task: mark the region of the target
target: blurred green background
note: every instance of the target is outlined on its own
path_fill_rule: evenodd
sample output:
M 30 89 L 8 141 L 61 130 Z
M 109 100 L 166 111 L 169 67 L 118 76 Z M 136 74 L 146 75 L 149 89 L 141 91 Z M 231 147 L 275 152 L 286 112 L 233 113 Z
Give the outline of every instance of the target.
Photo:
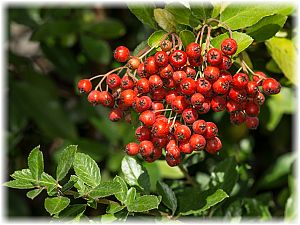
M 124 155 L 124 145 L 134 139 L 134 127 L 124 122 L 112 123 L 107 119 L 108 111 L 101 106 L 93 107 L 88 103 L 85 95 L 79 95 L 76 86 L 78 80 L 96 74 L 100 74 L 120 65 L 112 60 L 113 49 L 120 45 L 126 45 L 132 51 L 154 31 L 144 25 L 123 5 L 119 3 L 118 7 L 100 7 L 78 8 L 25 7 L 7 6 L 6 35 L 6 49 L 8 89 L 8 116 L 7 124 L 8 142 L 6 154 L 8 165 L 6 181 L 14 171 L 26 167 L 27 156 L 32 148 L 40 144 L 45 160 L 45 170 L 50 174 L 54 174 L 58 156 L 64 147 L 70 144 L 77 144 L 80 151 L 88 154 L 99 163 L 103 179 L 110 179 L 119 173 L 121 160 Z M 190 159 L 189 171 L 197 180 L 204 181 L 214 161 L 229 156 L 235 156 L 240 166 L 240 189 L 246 197 L 259 197 L 269 202 L 272 215 L 280 217 L 284 214 L 285 203 L 290 194 L 288 179 L 291 175 L 290 168 L 296 157 L 291 153 L 293 149 L 292 141 L 294 133 L 292 126 L 293 115 L 295 111 L 295 88 L 288 82 L 269 55 L 264 43 L 257 43 L 249 48 L 248 53 L 256 70 L 261 70 L 281 81 L 284 86 L 280 95 L 267 98 L 265 105 L 261 108 L 260 125 L 257 131 L 248 131 L 245 126 L 231 126 L 229 120 L 229 115 L 222 113 L 211 113 L 204 117 L 217 122 L 223 144 L 223 149 L 219 156 L 212 157 L 192 163 L 193 158 Z M 31 216 L 48 216 L 43 206 L 43 195 L 31 201 L 26 196 L 26 190 L 7 189 L 7 217 Z M 147 164 L 152 180 L 163 178 L 167 179 L 182 179 L 181 174 L 168 171 L 168 167 L 162 163 Z M 293 31 L 292 17 L 289 17 L 283 29 L 287 36 L 291 36 Z

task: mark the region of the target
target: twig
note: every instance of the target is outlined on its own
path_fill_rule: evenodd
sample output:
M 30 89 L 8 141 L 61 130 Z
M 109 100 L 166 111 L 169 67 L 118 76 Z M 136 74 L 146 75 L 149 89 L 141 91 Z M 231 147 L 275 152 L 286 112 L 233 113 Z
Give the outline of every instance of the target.
M 210 19 L 206 22 L 217 22 L 225 27 L 229 32 L 230 38 L 232 38 L 232 32 L 229 26 L 225 23 L 213 18 Z

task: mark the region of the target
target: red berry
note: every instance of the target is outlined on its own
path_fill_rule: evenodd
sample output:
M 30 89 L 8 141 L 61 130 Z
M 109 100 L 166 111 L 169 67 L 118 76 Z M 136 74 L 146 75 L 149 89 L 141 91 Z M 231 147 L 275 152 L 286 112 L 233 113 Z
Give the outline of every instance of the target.
M 258 85 L 260 86 L 262 84 L 263 80 L 267 78 L 267 75 L 264 73 L 260 71 L 257 71 L 253 76 L 253 82 L 254 80 L 257 84 Z
M 241 89 L 231 88 L 229 91 L 228 95 L 232 100 L 237 102 L 240 103 L 246 99 L 247 95 L 245 90 Z
M 226 70 L 221 70 L 220 73 L 220 78 L 222 78 L 226 79 L 229 83 L 230 85 L 232 82 L 232 77 L 231 73 Z
M 180 157 L 180 150 L 177 144 L 176 143 L 173 147 L 173 143 L 171 148 L 170 146 L 170 142 L 169 142 L 166 148 L 167 154 L 171 155 L 172 157 L 176 158 Z
M 155 118 L 155 114 L 154 112 L 150 110 L 145 110 L 147 111 L 142 112 L 139 117 L 139 120 L 146 126 L 152 126 L 154 124 L 155 120 L 156 116 Z
M 185 66 L 187 67 L 184 67 L 184 71 L 187 75 L 187 77 L 194 78 L 196 77 L 196 70 L 193 68 L 189 66 Z
M 207 53 L 207 60 L 210 64 L 210 65 L 214 66 L 218 66 L 222 61 L 222 53 L 219 49 L 215 48 L 210 49 Z
M 155 115 L 159 115 L 163 113 L 162 111 L 159 111 L 164 109 L 164 104 L 160 102 L 152 102 L 152 110 L 155 111 Z
M 178 84 L 174 82 L 176 81 L 173 80 L 173 78 L 168 78 L 163 80 L 164 87 L 171 89 L 175 88 Z
M 181 142 L 180 142 L 178 146 L 181 152 L 187 154 L 188 154 L 192 153 L 193 149 L 192 149 L 190 144 L 189 141 L 189 140 Z
M 207 99 L 202 105 L 200 108 L 197 108 L 199 114 L 205 114 L 209 112 L 211 106 L 210 103 L 209 99 Z
M 242 111 L 233 111 L 235 112 L 231 112 L 230 115 L 230 122 L 235 125 L 239 125 L 245 122 L 246 118 L 246 114 Z
M 128 144 L 127 144 L 125 148 L 125 151 L 128 155 L 133 156 L 137 155 L 139 152 L 139 145 L 137 143 L 133 142 L 132 142 Z
M 140 142 L 146 140 L 150 140 L 151 136 L 151 132 L 149 128 L 145 126 L 141 126 L 137 128 L 135 132 L 135 136 L 138 141 Z
M 228 100 L 226 104 L 226 110 L 230 113 L 241 109 L 241 108 L 240 104 L 235 101 L 231 100 Z
M 180 84 L 183 79 L 187 78 L 187 74 L 183 71 L 179 70 L 181 71 L 175 71 L 173 74 L 173 80 L 178 84 Z
M 115 61 L 121 62 L 125 62 L 129 59 L 130 53 L 129 49 L 124 46 L 120 46 L 116 48 L 114 52 L 114 58 L 117 60 Z
M 140 154 L 144 157 L 147 157 L 151 155 L 152 153 L 153 155 L 154 147 L 154 146 L 152 142 L 147 140 L 140 142 L 139 146 L 139 150 Z
M 176 97 L 178 95 L 176 91 L 172 90 L 171 90 L 169 91 L 168 91 L 165 98 L 167 103 L 167 104 L 171 105 L 172 102 Z
M 192 123 L 194 123 L 198 118 L 198 114 L 196 110 L 192 108 L 189 108 L 185 109 L 182 113 L 182 117 L 185 122 L 189 124 Z
M 227 70 L 230 69 L 231 65 L 232 65 L 232 61 L 231 60 L 228 56 L 224 55 L 223 54 L 221 64 L 219 65 L 219 69 L 223 70 Z
M 206 132 L 203 134 L 206 139 L 212 138 L 217 136 L 218 134 L 218 129 L 215 123 L 211 122 L 206 122 Z
M 190 78 L 186 78 L 182 80 L 180 84 L 181 93 L 185 95 L 192 95 L 196 90 L 196 81 L 194 79 Z
M 127 65 L 128 63 L 128 66 L 131 70 L 135 70 L 139 67 L 140 63 L 141 63 L 139 58 L 137 57 L 133 57 L 128 61 Z
M 99 98 L 99 103 L 106 107 L 113 107 L 114 103 L 114 99 L 110 93 L 106 91 L 102 91 L 101 93 L 100 91 Z
M 219 78 L 220 72 L 219 68 L 212 66 L 208 66 L 204 69 L 203 74 L 204 72 L 204 77 L 211 82 L 213 82 L 217 80 Z
M 248 128 L 249 129 L 257 129 L 258 125 L 259 125 L 259 121 L 258 117 L 247 117 L 246 120 L 246 125 Z
M 207 94 L 211 89 L 211 85 L 209 81 L 204 78 L 201 78 L 197 80 L 196 84 L 197 90 L 197 92 L 202 94 L 203 95 Z
M 191 135 L 191 132 L 188 126 L 184 125 L 180 125 L 175 129 L 174 133 L 176 140 L 180 141 L 184 141 L 189 139 Z
M 125 105 L 124 106 L 130 107 L 133 103 L 136 96 L 136 94 L 132 89 L 128 89 L 123 91 L 122 91 L 120 95 L 121 102 Z
M 197 134 L 193 134 L 190 139 L 189 141 L 191 148 L 195 151 L 200 151 L 204 149 L 206 144 L 206 139 L 201 135 Z
M 268 78 L 264 80 L 262 84 L 262 88 L 264 93 L 268 95 L 278 94 L 280 92 L 281 88 L 281 86 L 279 82 L 272 78 Z
M 196 93 L 192 95 L 191 98 L 191 104 L 196 108 L 200 108 L 204 102 L 205 100 L 205 99 L 203 95 L 199 93 Z
M 211 107 L 213 111 L 218 112 L 223 111 L 226 107 L 226 98 L 222 96 L 216 96 L 212 98 L 211 103 Z
M 194 132 L 198 134 L 202 134 L 201 135 L 205 133 L 207 128 L 206 122 L 203 120 L 198 120 L 194 122 L 192 127 Z
M 211 154 L 215 154 L 217 152 L 222 148 L 222 144 L 219 138 L 218 137 L 214 137 L 212 138 L 205 141 L 207 141 L 206 144 L 206 151 Z
M 168 63 L 168 56 L 166 52 L 164 51 L 158 51 L 154 56 L 156 64 L 160 67 L 166 66 Z
M 134 83 L 133 79 L 129 76 L 128 75 L 124 75 L 121 80 L 121 88 L 124 90 L 128 89 L 132 89 L 134 87 Z
M 176 50 L 170 54 L 169 59 L 170 64 L 174 67 L 180 68 L 181 67 L 185 65 L 187 61 L 187 56 L 185 52 L 181 50 Z
M 161 67 L 161 68 L 159 72 L 160 76 L 163 78 L 171 78 L 173 74 L 173 69 L 171 65 L 169 64 L 165 65 L 167 66 Z
M 201 56 L 201 47 L 198 43 L 193 42 L 189 44 L 188 44 L 186 48 L 186 53 L 188 57 L 192 58 L 196 58 Z
M 137 73 L 139 76 L 139 77 L 143 78 L 147 78 L 149 75 L 146 70 L 145 68 L 145 64 L 144 63 L 140 63 L 140 64 L 137 69 Z
M 188 105 L 186 99 L 182 96 L 176 96 L 176 98 L 172 101 L 171 106 L 173 111 L 178 113 L 182 113 L 185 108 L 187 108 Z
M 171 41 L 167 40 L 163 40 L 162 42 L 161 40 L 160 46 L 162 50 L 166 52 L 171 50 L 172 49 L 172 45 Z
M 224 94 L 228 92 L 230 86 L 228 80 L 227 80 L 224 78 L 219 78 L 213 83 L 212 88 L 213 86 L 213 91 L 218 94 Z
M 162 148 L 154 148 L 153 152 L 150 156 L 144 157 L 143 158 L 146 162 L 150 163 L 153 162 L 161 157 L 162 153 Z
M 156 148 L 165 148 L 167 144 L 169 141 L 167 137 L 160 138 L 158 137 L 153 137 L 152 140 L 151 140 L 155 147 Z
M 238 73 L 234 75 L 232 81 L 232 85 L 237 88 L 240 89 L 241 89 L 247 86 L 249 79 L 247 74 L 242 73 Z
M 150 97 L 146 96 L 143 96 L 139 98 L 137 97 L 132 105 L 133 108 L 138 112 L 142 112 L 147 110 L 151 108 L 152 104 L 152 101 Z
M 258 104 L 261 105 L 263 105 L 265 100 L 265 96 L 260 92 L 259 92 L 254 101 Z
M 260 113 L 260 109 L 258 105 L 257 104 L 253 102 L 249 102 L 246 107 L 245 111 L 249 117 L 250 116 L 254 117 L 256 116 Z
M 92 84 L 90 80 L 88 79 L 83 79 L 79 81 L 77 86 L 81 94 L 82 93 L 86 93 L 90 92 L 92 88 Z
M 181 157 L 177 157 L 176 159 L 173 155 L 167 153 L 166 156 L 166 161 L 169 166 L 172 167 L 179 165 L 181 162 Z
M 109 114 L 109 120 L 113 122 L 115 122 L 121 120 L 123 116 L 123 111 L 117 108 L 113 109 L 112 108 Z
M 153 56 L 151 56 L 147 58 L 144 64 L 145 66 L 145 70 L 148 72 L 146 73 L 152 74 L 156 74 L 158 71 L 158 65 L 156 64 L 155 59 Z
M 246 87 L 247 94 L 250 96 L 256 96 L 258 94 L 259 90 L 259 89 L 256 82 L 254 81 L 249 81 Z
M 189 57 L 188 60 L 189 64 L 194 67 L 198 67 L 201 66 L 201 65 L 203 61 L 203 57 L 201 56 L 194 58 Z
M 161 121 L 157 121 L 152 125 L 152 129 L 151 131 L 153 136 L 155 137 L 159 137 L 161 138 L 167 136 L 169 132 L 169 124 L 167 122 Z
M 159 77 L 161 76 L 155 75 L 151 75 L 149 78 L 149 85 L 151 90 L 155 90 L 159 89 L 163 86 L 163 82 L 161 78 Z
M 221 49 L 224 54 L 228 55 L 232 55 L 236 53 L 237 49 L 237 42 L 235 40 L 231 38 L 228 38 L 224 40 L 221 44 Z
M 106 83 L 110 89 L 114 90 L 114 89 L 118 88 L 121 84 L 121 78 L 116 74 L 111 74 L 109 75 L 108 75 L 106 79 Z
M 136 86 L 138 90 L 139 93 L 144 94 L 149 92 L 150 90 L 149 82 L 148 79 L 144 78 L 141 78 L 141 79 L 137 81 Z

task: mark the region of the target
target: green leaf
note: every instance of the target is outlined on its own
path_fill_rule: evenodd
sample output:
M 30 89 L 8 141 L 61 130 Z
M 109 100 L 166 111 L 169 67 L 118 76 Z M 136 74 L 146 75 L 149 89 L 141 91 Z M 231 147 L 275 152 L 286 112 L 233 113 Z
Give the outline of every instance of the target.
M 272 15 L 277 14 L 287 15 L 293 11 L 294 9 L 292 5 L 284 4 L 269 4 L 265 3 L 261 4 L 240 4 L 232 3 L 227 6 L 223 12 L 221 12 L 220 20 L 230 27 L 233 31 L 241 28 L 245 28 L 251 26 L 255 24 L 264 17 Z
M 128 190 L 125 202 L 126 205 L 134 204 L 133 203 L 136 197 L 136 189 L 133 187 L 132 187 Z
M 43 171 L 40 182 L 39 183 L 40 186 L 44 186 L 47 187 L 47 191 L 48 193 L 52 191 L 57 185 L 57 183 L 55 179 L 50 175 L 44 172 Z
M 285 114 L 292 114 L 295 112 L 296 108 L 296 97 L 294 91 L 290 88 L 282 87 L 280 92 L 279 94 L 270 96 L 266 103 L 268 105 L 270 112 L 270 117 L 268 121 L 267 122 L 267 129 L 271 131 L 275 129 L 280 121 L 284 113 Z
M 271 72 L 274 73 L 282 73 L 282 72 L 281 70 L 273 59 L 271 59 L 266 65 L 266 69 Z
M 72 218 L 76 217 L 74 218 L 82 216 L 86 209 L 86 204 L 73 204 L 75 205 L 70 205 L 60 212 L 59 217 L 62 218 L 70 218 L 74 219 Z
M 17 180 L 17 179 L 26 181 L 30 183 L 34 183 L 38 181 L 36 180 L 32 177 L 32 174 L 30 170 L 28 169 L 21 169 L 23 170 L 15 171 L 11 176 L 11 177 Z
M 180 179 L 184 177 L 184 175 L 181 170 L 177 167 L 172 167 L 168 166 L 168 165 L 165 160 L 160 160 L 153 162 L 156 163 L 158 167 L 162 178 L 173 179 Z
M 133 4 L 127 4 L 127 5 L 129 9 L 142 23 L 147 25 L 154 29 L 157 29 L 158 27 L 156 22 L 154 18 L 154 13 L 155 5 L 151 3 L 144 3 L 139 5 Z
M 282 28 L 286 21 L 287 17 L 279 14 L 275 14 L 275 15 L 268 16 L 263 18 L 258 22 L 252 26 L 246 29 L 246 33 L 250 36 L 257 42 L 265 41 L 266 40 L 272 37 Z
M 135 201 L 131 204 L 128 205 L 127 208 L 129 212 L 141 212 L 148 211 L 152 209 L 157 209 L 160 202 L 158 198 L 159 197 L 157 197 L 153 195 L 145 195 L 140 197 L 139 197 L 135 199 Z
M 61 196 L 57 197 L 49 198 L 49 197 L 45 199 L 44 206 L 47 211 L 48 212 L 49 212 L 51 216 L 54 214 L 58 214 L 60 212 L 68 206 L 70 202 L 70 199 L 66 197 Z
M 297 54 L 296 49 L 292 41 L 288 39 L 284 38 L 273 37 L 265 42 L 265 43 L 270 54 L 276 63 L 288 79 L 295 84 L 296 84 L 296 74 L 295 70 L 296 60 Z
M 185 188 L 183 191 L 177 194 L 178 204 L 178 211 L 179 211 L 181 215 L 189 215 L 201 212 L 206 210 L 222 201 L 228 197 L 229 197 L 226 193 L 226 192 L 221 189 L 211 189 L 204 191 L 200 192 L 199 188 Z
M 190 43 L 195 41 L 195 37 L 194 33 L 188 30 L 184 30 L 180 32 L 179 35 L 180 38 L 183 44 L 184 48 L 186 48 L 186 46 Z
M 44 166 L 43 155 L 41 151 L 39 150 L 40 148 L 40 146 L 37 146 L 31 151 L 28 157 L 28 166 L 31 172 L 33 178 L 37 180 L 40 180 L 42 174 L 44 170 Z
M 111 51 L 110 47 L 107 42 L 100 39 L 93 38 L 85 35 L 82 35 L 80 41 L 81 39 L 81 43 L 83 51 L 88 57 L 96 62 L 106 65 L 110 62 L 111 55 Z
M 294 176 L 290 175 L 288 180 L 290 192 L 291 193 L 286 203 L 285 208 L 284 216 L 285 222 L 290 222 L 295 221 L 295 220 L 297 217 L 297 204 L 296 187 L 296 180 Z
M 57 180 L 58 181 L 62 180 L 67 174 L 69 170 L 72 166 L 75 156 L 75 154 L 77 150 L 77 146 L 75 145 L 71 145 L 69 146 L 63 150 L 63 151 L 60 155 L 60 156 L 56 172 L 56 176 Z
M 118 181 L 104 181 L 106 182 L 102 182 L 89 193 L 89 196 L 93 198 L 100 198 L 108 196 L 113 195 L 120 192 L 121 186 Z
M 165 6 L 165 9 L 171 13 L 174 17 L 175 22 L 179 24 L 183 24 L 192 27 L 197 27 L 200 23 L 199 19 L 198 19 L 195 17 L 193 15 L 190 10 L 190 9 L 179 3 L 170 3 Z
M 158 181 L 156 187 L 157 187 L 157 191 L 162 197 L 162 201 L 164 204 L 165 205 L 172 210 L 172 214 L 173 216 L 175 212 L 177 207 L 177 200 L 175 195 L 171 188 L 166 184 L 160 181 Z
M 106 19 L 95 23 L 94 22 L 90 24 L 84 24 L 83 31 L 91 36 L 92 36 L 98 39 L 100 38 L 103 39 L 116 39 L 123 36 L 126 32 L 126 28 L 122 22 L 118 20 L 109 18 Z
M 232 35 L 233 39 L 235 39 L 237 43 L 238 47 L 237 52 L 234 54 L 236 55 L 245 50 L 253 41 L 253 40 L 251 37 L 244 33 L 238 32 L 233 32 Z M 225 33 L 215 37 L 211 40 L 211 44 L 216 48 L 220 49 L 222 41 L 229 37 L 229 33 Z
M 278 158 L 274 163 L 265 173 L 258 182 L 259 189 L 260 188 L 264 188 L 262 189 L 268 188 L 272 188 L 277 187 L 281 184 L 287 181 L 287 176 L 289 173 L 291 169 L 291 167 L 293 163 L 296 159 L 296 155 L 292 153 L 286 153 Z
M 32 190 L 28 192 L 27 192 L 26 196 L 31 199 L 32 199 L 32 200 L 40 194 L 43 190 L 44 189 L 35 189 L 33 190 Z
M 106 212 L 106 213 L 111 214 L 117 213 L 118 212 L 124 209 L 126 206 L 124 206 L 117 204 L 111 204 L 107 207 Z
M 160 42 L 164 36 L 165 36 L 167 32 L 166 32 L 162 30 L 157 30 L 159 31 L 156 31 L 150 35 L 150 37 L 148 39 L 148 44 L 150 47 L 154 47 L 156 48 L 160 46 Z
M 59 37 L 63 37 L 70 34 L 70 33 L 74 33 L 78 31 L 78 25 L 79 27 L 78 21 L 74 20 L 53 20 L 51 21 L 46 22 L 43 24 L 38 26 L 37 28 L 33 33 L 31 39 L 35 41 L 46 41 L 50 37 L 55 38 Z
M 86 184 L 92 187 L 95 187 L 99 185 L 101 181 L 101 177 L 100 170 L 96 162 L 89 156 L 85 154 L 81 153 L 76 153 L 75 155 L 75 159 L 73 163 L 74 171 L 75 169 L 75 174 Z
M 159 26 L 163 29 L 168 32 L 172 32 L 176 31 L 176 25 L 175 18 L 171 13 L 164 9 L 156 8 L 158 9 L 154 9 L 154 17 Z
M 136 47 L 132 53 L 132 55 L 136 56 L 137 54 L 138 56 L 138 53 L 148 46 L 148 42 L 149 41 L 145 40 L 143 41 Z
M 141 188 L 146 191 L 148 191 L 150 187 L 150 182 L 148 173 L 142 167 L 133 157 L 125 156 L 122 161 L 122 165 L 121 166 L 123 174 L 124 174 L 125 180 L 129 185 L 135 185 Z
M 34 185 L 32 183 L 25 180 L 18 179 L 16 180 L 12 180 L 4 183 L 3 185 L 10 188 L 23 189 L 29 189 L 34 188 Z
M 92 190 L 89 186 L 86 186 L 84 182 L 78 177 L 75 175 L 71 175 L 71 176 L 70 180 L 76 182 L 74 185 L 74 186 L 78 191 L 79 194 L 76 196 L 73 197 L 77 198 L 88 194 L 88 192 Z
M 212 13 L 214 8 L 212 4 L 208 2 L 191 2 L 190 5 L 190 9 L 192 13 L 195 17 L 199 19 L 204 20 L 211 18 Z
M 124 203 L 126 201 L 128 190 L 127 184 L 125 182 L 121 177 L 117 176 L 113 179 L 114 180 L 112 181 L 119 182 L 120 186 L 120 192 L 115 194 L 115 196 L 120 202 Z

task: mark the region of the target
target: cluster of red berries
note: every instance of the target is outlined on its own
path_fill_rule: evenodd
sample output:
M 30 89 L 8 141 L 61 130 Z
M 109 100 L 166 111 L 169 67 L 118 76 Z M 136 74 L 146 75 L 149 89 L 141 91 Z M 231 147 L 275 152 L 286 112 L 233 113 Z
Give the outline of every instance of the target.
M 265 99 L 264 94 L 268 95 L 279 93 L 281 86 L 275 79 L 269 78 L 262 72 L 253 73 L 251 77 L 246 73 L 237 72 L 234 76 L 228 71 L 232 64 L 232 56 L 237 52 L 237 42 L 231 38 L 225 39 L 221 45 L 221 49 L 213 48 L 202 51 L 201 44 L 194 42 L 189 44 L 184 51 L 165 37 L 160 44 L 161 50 L 143 60 L 146 55 L 150 53 L 151 48 L 142 57 L 130 56 L 130 51 L 125 46 L 119 46 L 114 53 L 114 58 L 119 62 L 127 62 L 125 66 L 116 69 L 106 74 L 79 81 L 78 87 L 81 92 L 89 93 L 88 101 L 95 105 L 100 104 L 110 108 L 109 119 L 114 122 L 123 119 L 130 120 L 130 110 L 132 109 L 139 113 L 139 119 L 142 124 L 135 130 L 135 136 L 139 144 L 134 142 L 128 144 L 125 149 L 127 153 L 132 156 L 139 154 L 146 162 L 152 162 L 160 158 L 165 148 L 165 159 L 170 166 L 176 166 L 182 161 L 182 155 L 205 149 L 209 153 L 213 154 L 221 150 L 222 144 L 218 136 L 218 128 L 215 123 L 203 120 L 199 116 L 210 111 L 219 112 L 225 110 L 229 112 L 231 122 L 238 125 L 245 122 L 248 128 L 256 129 L 259 123 L 258 114 Z M 93 91 L 91 79 L 103 77 Z M 102 91 L 101 83 L 106 79 L 106 90 Z M 121 77 L 116 71 L 120 72 L 125 69 L 126 73 Z

